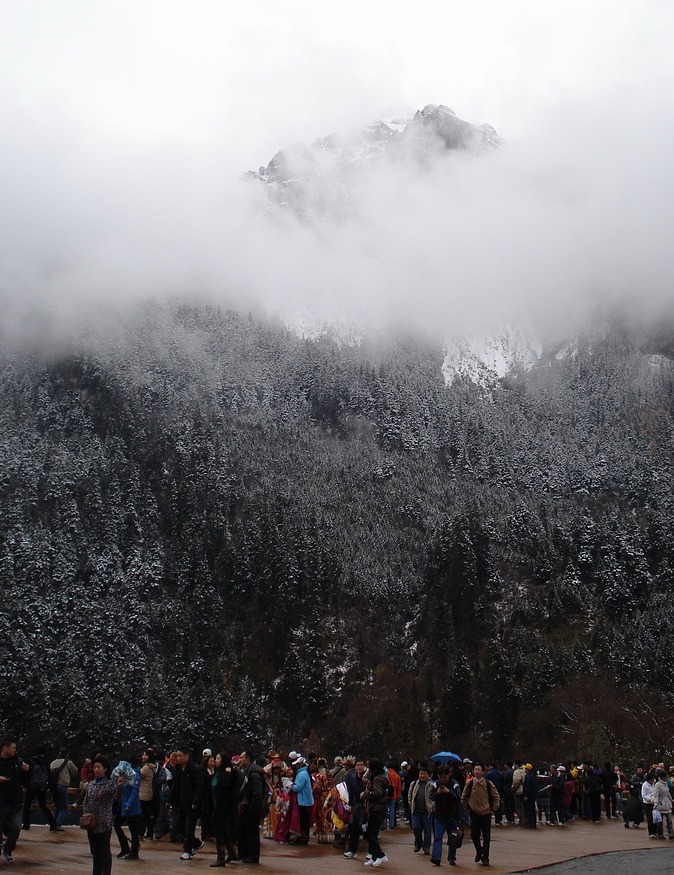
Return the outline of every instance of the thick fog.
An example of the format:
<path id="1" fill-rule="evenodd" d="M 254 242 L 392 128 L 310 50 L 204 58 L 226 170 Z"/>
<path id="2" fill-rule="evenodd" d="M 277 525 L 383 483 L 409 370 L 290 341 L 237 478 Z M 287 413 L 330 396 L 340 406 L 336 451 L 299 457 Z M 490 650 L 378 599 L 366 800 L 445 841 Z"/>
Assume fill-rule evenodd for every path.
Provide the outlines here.
<path id="1" fill-rule="evenodd" d="M 415 3 L 413 22 L 379 2 L 322 10 L 307 2 L 251 3 L 236 13 L 217 3 L 59 3 L 8 0 L 0 9 L 2 198 L 0 202 L 0 290 L 4 339 L 66 335 L 145 298 L 199 297 L 221 304 L 271 312 L 294 322 L 413 325 L 446 334 L 524 318 L 546 326 L 577 322 L 598 305 L 618 303 L 655 313 L 674 299 L 671 145 L 674 125 L 671 50 L 673 13 L 666 2 L 569 3 L 477 2 L 470 13 L 453 3 Z M 427 161 L 381 161 L 347 172 L 348 184 L 331 209 L 310 221 L 270 205 L 264 185 L 242 176 L 268 162 L 279 148 L 338 132 L 345 134 L 383 116 L 408 116 L 428 103 L 446 104 L 472 124 L 492 123 L 505 143 L 494 151 L 457 153 Z M 330 201 L 335 191 L 331 168 L 311 184 Z"/>

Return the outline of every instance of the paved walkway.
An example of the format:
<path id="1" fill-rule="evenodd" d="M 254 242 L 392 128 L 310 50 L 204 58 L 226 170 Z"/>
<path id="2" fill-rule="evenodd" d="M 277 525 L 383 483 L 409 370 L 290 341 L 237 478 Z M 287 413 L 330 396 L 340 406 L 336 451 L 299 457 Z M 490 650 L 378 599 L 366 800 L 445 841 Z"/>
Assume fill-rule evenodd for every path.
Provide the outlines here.
<path id="1" fill-rule="evenodd" d="M 475 862 L 472 845 L 468 839 L 457 853 L 457 867 L 447 867 L 446 856 L 439 870 L 431 865 L 429 856 L 413 853 L 411 831 L 405 827 L 382 833 L 382 845 L 390 860 L 381 869 L 391 875 L 429 875 L 433 872 L 489 872 L 499 875 L 537 870 L 540 875 L 614 875 L 653 871 L 674 873 L 674 842 L 649 840 L 645 828 L 625 830 L 621 820 L 603 821 L 598 825 L 578 821 L 563 828 L 545 827 L 530 831 L 514 827 L 492 828 L 491 866 L 488 870 Z M 22 832 L 14 855 L 15 863 L 11 865 L 0 859 L 0 873 L 65 873 L 75 875 L 92 872 L 85 832 L 75 827 L 67 828 L 64 833 L 50 833 L 45 827 L 33 826 L 29 832 Z M 262 858 L 259 866 L 241 865 L 227 867 L 240 875 L 254 872 L 260 875 L 351 875 L 367 871 L 363 866 L 366 850 L 363 842 L 357 860 L 347 860 L 331 845 L 310 844 L 306 847 L 280 846 L 268 840 L 262 840 Z M 112 833 L 113 871 L 117 875 L 126 871 L 139 875 L 163 875 L 175 872 L 211 871 L 208 865 L 214 861 L 215 847 L 209 843 L 190 861 L 180 861 L 181 846 L 164 842 L 143 841 L 139 862 L 113 859 L 119 847 Z"/>

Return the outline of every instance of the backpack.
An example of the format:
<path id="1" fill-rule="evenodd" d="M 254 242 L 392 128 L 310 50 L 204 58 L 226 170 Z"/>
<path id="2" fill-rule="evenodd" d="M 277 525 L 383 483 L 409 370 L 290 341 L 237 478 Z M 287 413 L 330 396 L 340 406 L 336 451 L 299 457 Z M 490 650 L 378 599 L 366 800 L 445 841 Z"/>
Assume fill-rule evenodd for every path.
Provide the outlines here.
<path id="1" fill-rule="evenodd" d="M 155 801 L 161 798 L 162 786 L 167 783 L 167 778 L 166 769 L 159 763 L 157 763 L 154 774 L 152 778 L 152 782 L 153 800 Z"/>
<path id="2" fill-rule="evenodd" d="M 32 768 L 30 778 L 30 791 L 44 791 L 48 785 L 48 776 L 46 766 L 41 762 L 35 762 Z"/>
<path id="3" fill-rule="evenodd" d="M 487 779 L 485 779 L 487 787 L 488 800 L 490 809 L 493 809 L 492 782 Z M 473 780 L 469 781 L 469 789 L 466 798 L 467 803 L 472 792 Z"/>
<path id="4" fill-rule="evenodd" d="M 59 780 L 61 774 L 68 764 L 68 758 L 64 757 L 62 765 L 50 769 L 49 773 L 48 784 L 49 789 L 53 797 L 56 797 Z"/>
<path id="5" fill-rule="evenodd" d="M 591 772 L 587 775 L 586 782 L 586 789 L 588 793 L 592 793 L 601 792 L 603 789 L 603 782 L 600 777 Z"/>

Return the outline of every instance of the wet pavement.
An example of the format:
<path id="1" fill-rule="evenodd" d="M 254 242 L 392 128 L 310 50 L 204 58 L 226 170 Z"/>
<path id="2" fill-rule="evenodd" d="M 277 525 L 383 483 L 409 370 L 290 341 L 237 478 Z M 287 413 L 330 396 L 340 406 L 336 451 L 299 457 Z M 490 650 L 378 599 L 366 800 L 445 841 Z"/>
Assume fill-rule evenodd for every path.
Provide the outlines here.
<path id="1" fill-rule="evenodd" d="M 474 861 L 474 850 L 468 837 L 457 855 L 457 866 L 449 868 L 445 854 L 440 868 L 431 865 L 429 856 L 413 853 L 412 831 L 407 827 L 381 833 L 381 843 L 390 860 L 380 868 L 391 875 L 428 875 L 432 872 L 489 872 L 499 875 L 537 871 L 541 875 L 615 875 L 654 871 L 674 874 L 674 842 L 649 840 L 645 828 L 625 830 L 620 819 L 595 824 L 576 822 L 565 827 L 542 827 L 532 831 L 506 826 L 492 829 L 491 866 L 487 869 Z M 12 865 L 0 858 L 0 873 L 66 873 L 72 875 L 91 872 L 91 862 L 85 833 L 76 827 L 69 827 L 62 833 L 50 833 L 45 827 L 33 826 L 29 832 L 22 831 Z M 285 846 L 263 839 L 260 865 L 227 866 L 238 874 L 281 875 L 353 875 L 364 870 L 366 847 L 362 842 L 357 860 L 347 860 L 333 844 L 316 844 L 313 839 L 307 847 Z M 135 875 L 167 875 L 174 872 L 210 871 L 210 865 L 215 859 L 215 846 L 209 843 L 190 861 L 180 861 L 181 846 L 167 842 L 143 841 L 138 861 L 117 860 L 118 843 L 112 833 L 113 873 L 131 872 Z"/>

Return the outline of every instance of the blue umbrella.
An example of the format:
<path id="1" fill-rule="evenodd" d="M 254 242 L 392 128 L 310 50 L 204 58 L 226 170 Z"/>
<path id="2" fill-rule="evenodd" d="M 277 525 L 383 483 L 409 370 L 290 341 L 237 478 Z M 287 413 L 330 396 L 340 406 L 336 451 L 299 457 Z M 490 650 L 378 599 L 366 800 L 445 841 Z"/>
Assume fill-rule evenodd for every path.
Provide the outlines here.
<path id="1" fill-rule="evenodd" d="M 429 758 L 433 761 L 444 762 L 446 763 L 450 760 L 455 760 L 461 762 L 461 757 L 454 753 L 449 751 L 440 751 Z"/>

